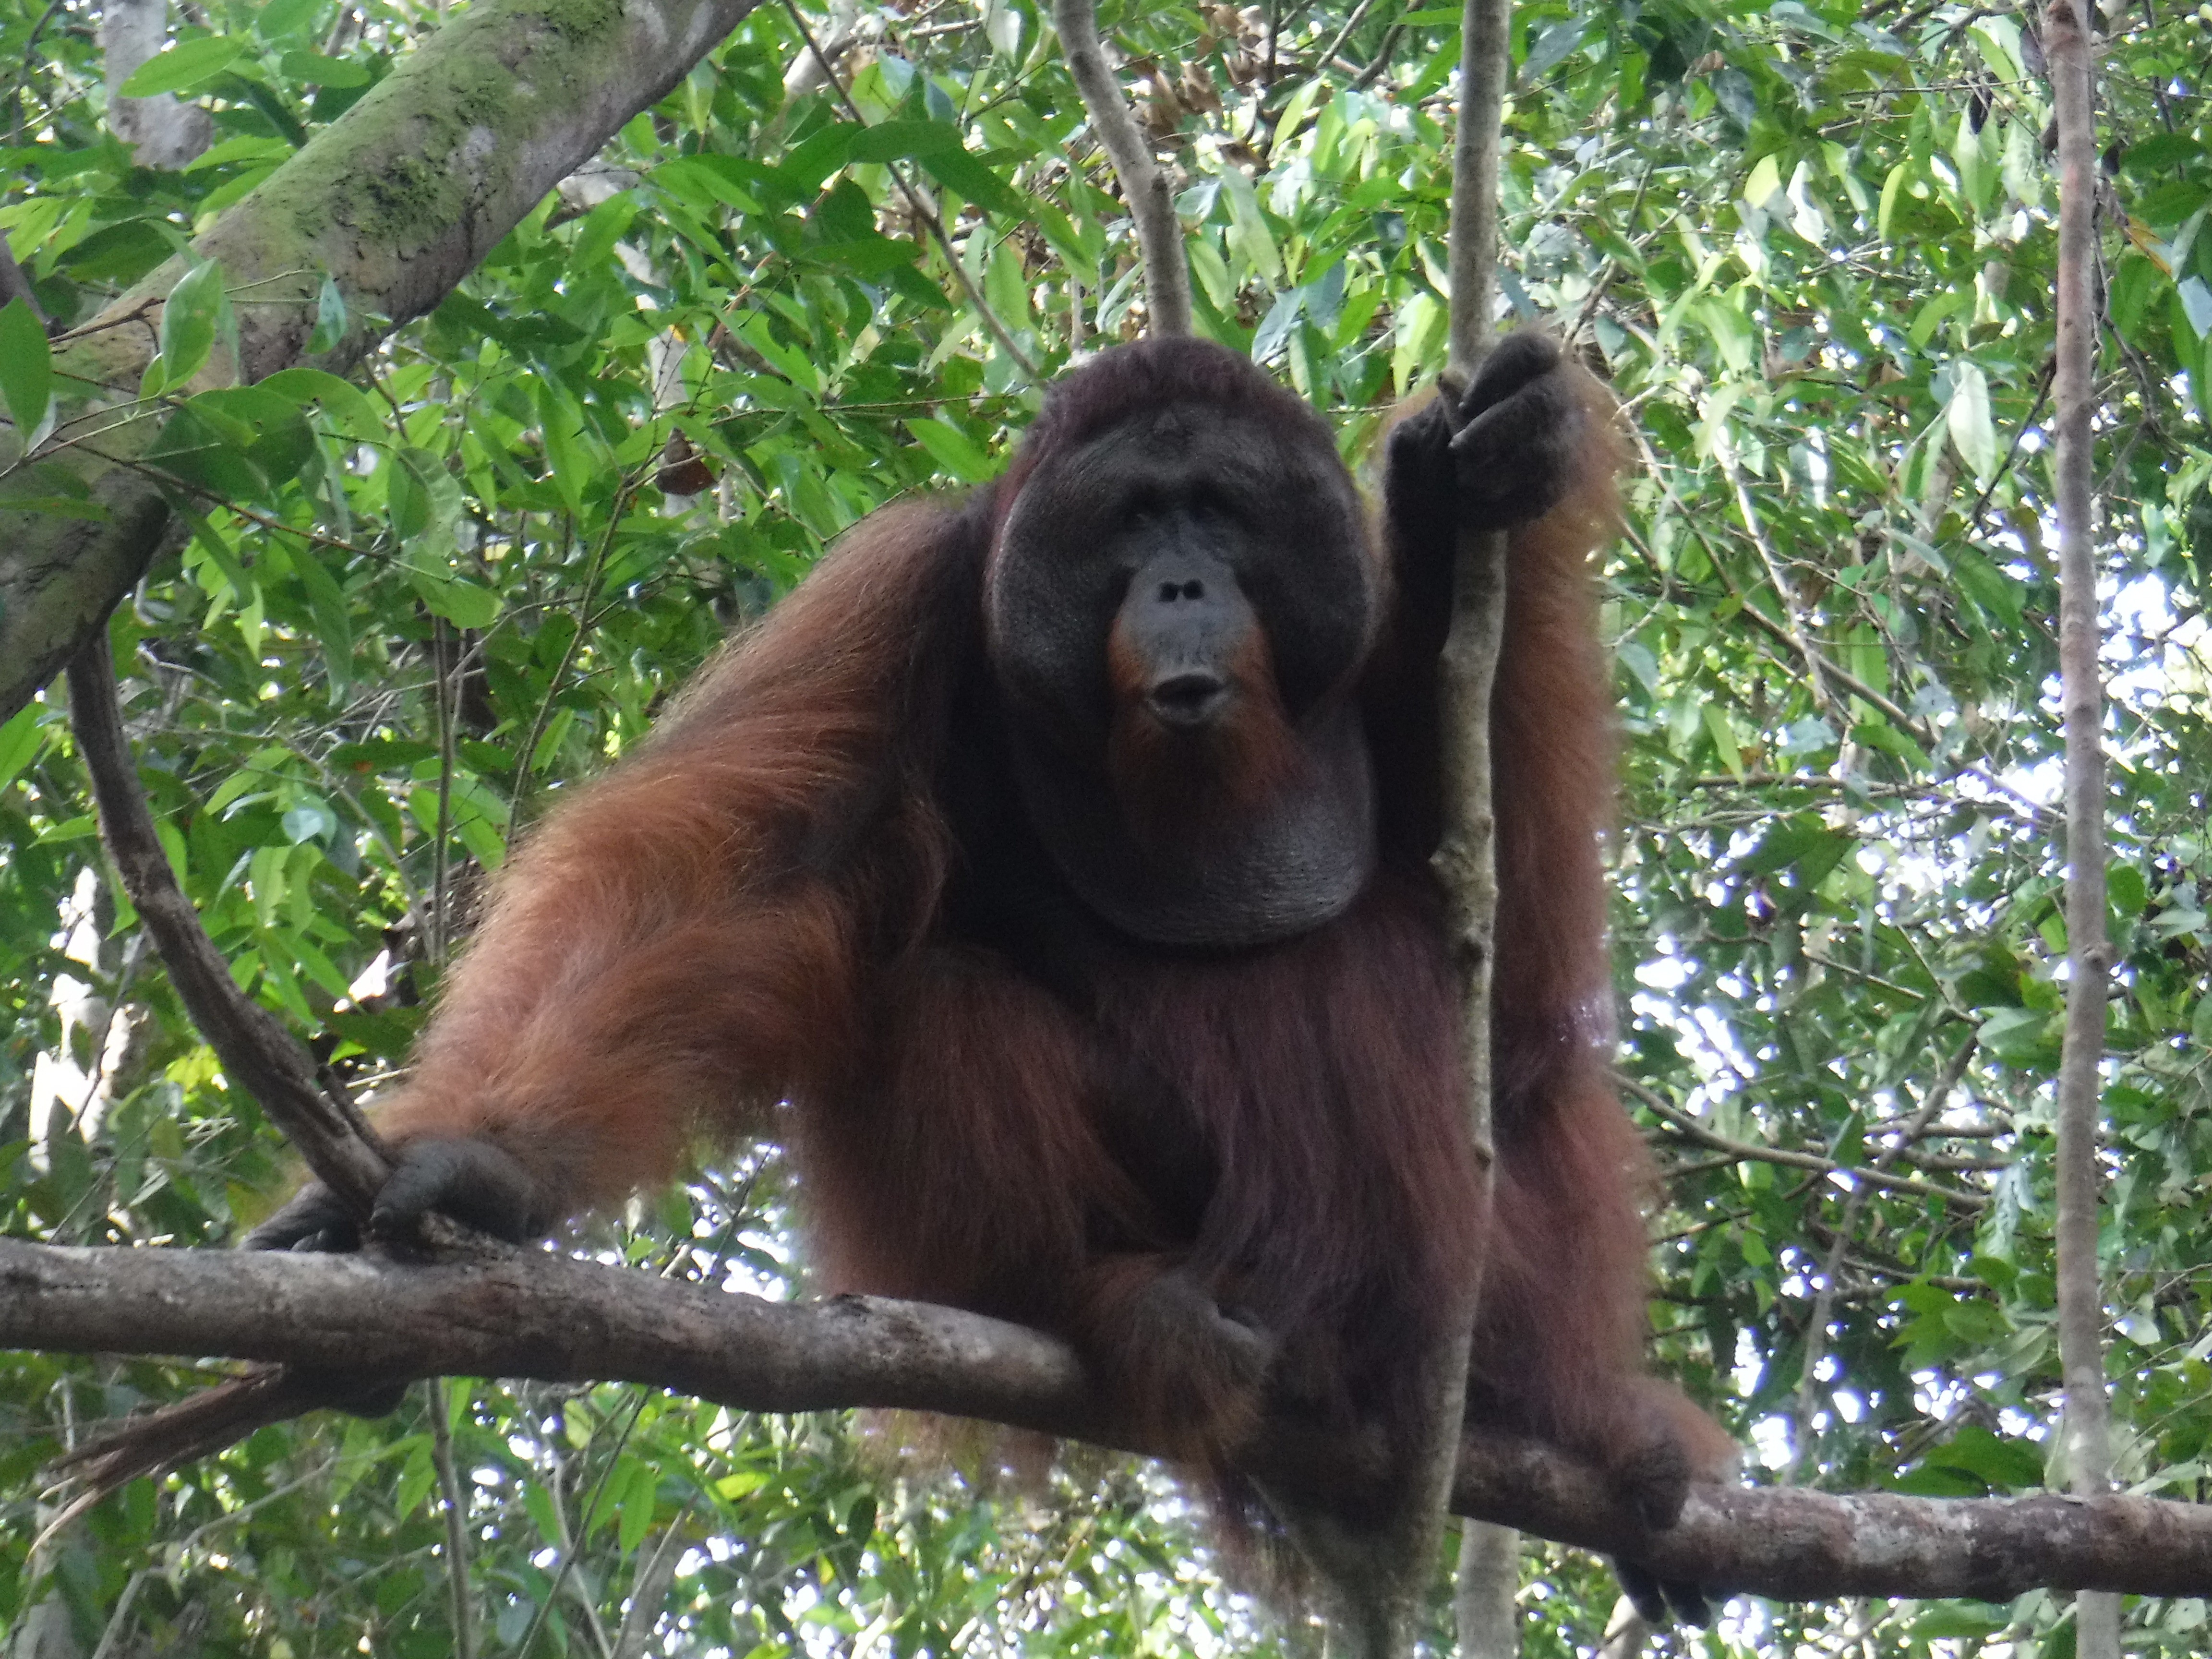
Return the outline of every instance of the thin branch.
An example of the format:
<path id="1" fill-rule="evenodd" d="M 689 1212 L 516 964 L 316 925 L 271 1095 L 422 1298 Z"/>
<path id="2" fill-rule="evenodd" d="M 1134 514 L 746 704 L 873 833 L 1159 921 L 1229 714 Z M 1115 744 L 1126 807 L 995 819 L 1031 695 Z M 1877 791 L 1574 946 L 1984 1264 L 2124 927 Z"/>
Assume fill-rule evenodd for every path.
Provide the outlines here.
<path id="1" fill-rule="evenodd" d="M 1979 535 L 1982 518 L 1996 488 L 2008 472 L 2017 457 L 2027 433 L 2033 428 L 2051 392 L 2056 373 L 2056 357 L 2045 363 L 2036 376 L 2037 393 L 2027 415 L 2014 429 L 2007 453 L 1966 518 L 1969 538 Z"/>
<path id="2" fill-rule="evenodd" d="M 522 812 L 537 769 L 536 752 L 553 714 L 557 696 L 588 631 L 591 602 L 628 504 L 643 475 L 642 471 L 625 477 L 611 509 L 606 526 L 587 569 L 576 601 L 575 627 L 552 674 L 521 752 L 502 842 L 511 849 L 520 825 Z"/>
<path id="3" fill-rule="evenodd" d="M 0 307 L 20 298 L 42 328 L 51 329 L 51 320 L 40 302 L 28 278 L 17 264 L 4 238 L 0 238 Z"/>
<path id="4" fill-rule="evenodd" d="M 652 1638 L 659 1621 L 678 1569 L 688 1547 L 690 1521 L 696 1498 L 687 1502 L 663 1532 L 648 1555 L 642 1556 L 633 1577 L 630 1604 L 614 1642 L 614 1659 L 646 1659 Z"/>
<path id="5" fill-rule="evenodd" d="M 450 895 L 450 847 L 452 830 L 452 791 L 455 763 L 455 711 L 456 672 L 453 639 L 445 618 L 433 614 L 431 647 L 439 762 L 427 955 L 434 968 L 445 966 L 451 939 Z"/>
<path id="6" fill-rule="evenodd" d="M 123 887 L 134 904 L 190 1017 L 218 1056 L 228 1078 L 251 1094 L 322 1181 L 366 1217 L 389 1165 L 372 1132 L 349 1100 L 322 1086 L 312 1056 L 271 1014 L 240 993 L 172 869 L 141 788 L 123 725 L 109 641 L 104 629 L 95 634 L 71 662 L 68 676 L 71 715 L 80 753 L 90 775 L 103 837 Z"/>
<path id="7" fill-rule="evenodd" d="M 1617 1073 L 1613 1081 L 1689 1141 L 1736 1158 L 1818 1172 L 1844 1174 L 1857 1182 L 1974 1209 L 1986 1207 L 1991 1200 L 1982 1194 L 1890 1175 L 1878 1168 L 1842 1164 L 1820 1156 L 1733 1139 L 1715 1133 L 1652 1089 Z"/>
<path id="8" fill-rule="evenodd" d="M 434 1460 L 441 1492 L 446 1534 L 447 1584 L 453 1624 L 453 1642 L 457 1659 L 474 1659 L 475 1645 L 469 1578 L 469 1553 L 467 1543 L 467 1492 L 460 1480 L 455 1463 L 448 1408 L 448 1392 L 442 1379 L 436 1379 L 428 1391 Z"/>
<path id="9" fill-rule="evenodd" d="M 1506 536 L 1501 531 L 1461 528 L 1455 539 L 1449 628 L 1437 663 L 1440 767 L 1445 811 L 1443 832 L 1431 861 L 1444 892 L 1449 942 L 1458 981 L 1462 1102 L 1484 1205 L 1494 1183 L 1492 987 L 1498 895 L 1491 696 L 1503 649 L 1508 578 Z M 1458 118 L 1455 135 L 1449 240 L 1450 386 L 1440 395 L 1456 398 L 1469 384 L 1490 348 L 1498 237 L 1498 175 L 1509 53 L 1510 0 L 1464 0 Z M 1404 1499 L 1397 1547 L 1401 1559 L 1413 1563 L 1434 1559 L 1436 1519 L 1451 1481 L 1451 1440 L 1465 1413 L 1469 1346 L 1479 1311 L 1484 1262 L 1477 1258 L 1462 1306 L 1449 1310 L 1462 1339 L 1432 1362 L 1423 1395 L 1435 1413 L 1433 1466 L 1409 1472 L 1426 1485 Z M 1503 1613 L 1497 1605 L 1500 1579 L 1512 1576 L 1519 1541 L 1508 1530 L 1484 1528 L 1468 1534 L 1462 1570 L 1470 1579 L 1462 1631 L 1500 1655 L 1515 1649 L 1508 1588 Z M 1408 1587 L 1417 1599 L 1420 1579 L 1416 1571 Z"/>
<path id="10" fill-rule="evenodd" d="M 1854 1183 L 1833 1233 L 1806 1327 L 1795 1411 L 1796 1429 L 1789 1462 L 1783 1474 L 1782 1485 L 1796 1485 L 1812 1444 L 1819 1369 L 1826 1349 L 1827 1327 L 1833 1312 L 1838 1281 L 1860 1214 L 1874 1187 L 1869 1183 Z M 1921 1106 L 1893 1129 L 1899 1139 L 1878 1152 L 1868 1172 L 1885 1174 L 1893 1163 L 1911 1156 L 1911 1144 L 1938 1118 L 1966 1069 L 1977 1045 L 1971 1033 L 1926 1092 Z"/>
<path id="11" fill-rule="evenodd" d="M 1065 60 L 1082 99 L 1092 131 L 1110 160 L 1132 216 L 1142 262 L 1151 333 L 1157 337 L 1187 336 L 1192 332 L 1192 297 L 1182 229 L 1176 214 L 1170 184 L 1136 124 L 1101 46 L 1092 0 L 1054 0 L 1054 16 Z"/>
<path id="12" fill-rule="evenodd" d="M 1367 19 L 1377 0 L 1359 0 L 1358 3 L 1338 33 L 1315 60 L 1316 79 L 1337 57 L 1354 33 Z"/>
<path id="13" fill-rule="evenodd" d="M 1801 604 L 1758 514 L 1746 478 L 1725 430 L 1716 428 L 1714 449 L 1732 489 L 1742 521 L 1784 612 L 1789 641 L 1808 666 L 1807 684 L 1816 711 L 1826 716 L 1832 711 L 1832 700 L 1823 681 L 1822 672 L 1831 666 L 1814 648 Z"/>
<path id="14" fill-rule="evenodd" d="M 355 1375 L 426 1374 L 634 1382 L 746 1410 L 783 1412 L 873 1407 L 935 1411 L 1139 1451 L 1089 1388 L 1073 1351 L 1040 1333 L 951 1309 L 857 1296 L 793 1305 L 540 1251 L 483 1251 L 477 1260 L 403 1267 L 354 1255 L 42 1246 L 0 1238 L 0 1346 L 58 1352 L 213 1355 L 349 1368 Z M 2212 1507 L 2117 1495 L 1961 1500 L 1695 1486 L 1678 1526 L 1645 1533 L 1601 1472 L 1534 1443 L 1479 1434 L 1463 1441 L 1452 1503 L 1456 1511 L 1580 1547 L 1632 1556 L 1659 1576 L 1792 1600 L 1850 1595 L 2011 1598 L 2033 1587 L 2185 1596 L 2212 1583 Z M 1293 1424 L 1273 1428 L 1238 1460 L 1255 1474 L 1291 1468 L 1314 1480 L 1374 1453 Z"/>
<path id="15" fill-rule="evenodd" d="M 914 185 L 896 161 L 885 163 L 888 171 L 914 213 L 932 233 L 967 301 L 975 308 L 996 343 L 1033 382 L 1043 380 L 1043 371 L 1015 340 L 1005 322 L 995 314 L 971 279 L 955 249 L 937 207 Z M 813 36 L 793 0 L 785 0 L 786 8 L 811 53 L 821 64 L 828 82 L 849 117 L 856 125 L 867 125 L 864 116 Z"/>

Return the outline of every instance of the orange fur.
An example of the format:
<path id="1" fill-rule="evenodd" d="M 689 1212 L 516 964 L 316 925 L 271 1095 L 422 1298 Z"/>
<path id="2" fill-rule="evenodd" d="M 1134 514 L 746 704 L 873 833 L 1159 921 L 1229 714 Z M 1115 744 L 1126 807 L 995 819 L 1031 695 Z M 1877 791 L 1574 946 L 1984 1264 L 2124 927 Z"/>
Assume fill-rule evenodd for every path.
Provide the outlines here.
<path id="1" fill-rule="evenodd" d="M 1002 767 L 980 612 L 982 568 L 1014 483 L 957 507 L 926 501 L 884 510 L 852 532 L 799 590 L 703 672 L 639 752 L 561 802 L 500 875 L 478 937 L 451 976 L 410 1080 L 380 1118 L 390 1135 L 483 1135 L 512 1152 L 564 1214 L 670 1178 L 699 1136 L 725 1139 L 785 1118 L 820 1270 L 830 1287 L 930 1298 L 1039 1324 L 1074 1338 L 1140 1427 L 1195 1459 L 1218 1458 L 1259 1409 L 1250 1364 L 1159 1294 L 1188 1279 L 1280 1340 L 1273 1384 L 1334 1424 L 1413 1422 L 1406 1356 L 1437 1342 L 1486 1227 L 1489 1265 L 1470 1405 L 1491 1420 L 1568 1445 L 1631 1477 L 1662 1440 L 1710 1464 L 1723 1442 L 1683 1400 L 1643 1374 L 1644 1166 L 1638 1139 L 1606 1084 L 1611 993 L 1600 846 L 1612 802 L 1611 702 L 1588 556 L 1612 526 L 1618 442 L 1594 381 L 1587 456 L 1568 501 L 1511 538 L 1505 651 L 1493 697 L 1500 908 L 1497 1002 L 1499 1160 L 1492 1212 L 1480 1213 L 1456 1097 L 1456 1000 L 1429 859 L 1439 826 L 1434 662 L 1449 611 L 1449 530 L 1389 521 L 1389 608 L 1358 684 L 1382 830 L 1382 868 L 1346 914 L 1300 938 L 1240 952 L 1172 952 L 1127 942 L 1043 904 L 1030 933 L 955 925 L 1011 883 L 1051 886 Z M 1150 727 L 1125 694 L 1107 757 L 1124 811 L 1152 837 L 1223 828 L 1297 778 L 1261 640 L 1224 740 Z M 1313 417 L 1225 355 L 1171 341 L 1107 355 L 1056 393 L 1008 479 L 1025 477 L 1037 453 L 1166 400 L 1217 405 L 1264 434 Z"/>

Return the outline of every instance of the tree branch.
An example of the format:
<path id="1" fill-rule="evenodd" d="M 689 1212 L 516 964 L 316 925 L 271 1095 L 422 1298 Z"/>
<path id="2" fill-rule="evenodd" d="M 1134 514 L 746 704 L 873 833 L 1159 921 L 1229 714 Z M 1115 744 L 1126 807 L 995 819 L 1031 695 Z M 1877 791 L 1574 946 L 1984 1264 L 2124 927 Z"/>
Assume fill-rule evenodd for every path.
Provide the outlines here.
<path id="1" fill-rule="evenodd" d="M 1054 18 L 1066 61 L 1083 101 L 1092 130 L 1112 163 L 1132 216 L 1143 266 L 1152 336 L 1188 336 L 1192 331 L 1192 302 L 1188 264 L 1170 183 L 1134 119 L 1102 49 L 1092 0 L 1054 0 Z"/>
<path id="2" fill-rule="evenodd" d="M 1444 895 L 1448 939 L 1458 983 L 1462 1103 L 1484 1206 L 1494 1182 L 1492 1000 L 1498 890 L 1492 727 L 1492 694 L 1503 649 L 1507 594 L 1507 538 L 1502 532 L 1462 528 L 1455 535 L 1449 629 L 1437 663 L 1439 763 L 1444 806 L 1443 833 L 1431 860 Z M 1510 0 L 1463 0 L 1458 117 L 1455 135 L 1449 227 L 1449 368 L 1443 398 L 1461 398 L 1490 349 L 1498 234 L 1498 173 L 1509 48 Z M 1417 1472 L 1426 1486 L 1405 1500 L 1399 1555 L 1412 1563 L 1435 1555 L 1435 1526 L 1451 1482 L 1453 1440 L 1465 1412 L 1471 1340 L 1477 1322 L 1485 1262 L 1477 1259 L 1462 1305 L 1449 1310 L 1468 1338 L 1431 1361 L 1422 1395 L 1431 1405 L 1432 1468 Z M 1508 1532 L 1474 1530 L 1462 1610 L 1462 1646 L 1505 1652 L 1516 1649 L 1510 1598 L 1518 1543 Z"/>
<path id="3" fill-rule="evenodd" d="M 1986 1195 L 1892 1175 L 1878 1166 L 1842 1164 L 1818 1155 L 1735 1139 L 1718 1134 L 1650 1088 L 1632 1079 L 1615 1073 L 1614 1084 L 1644 1105 L 1672 1129 L 1693 1144 L 1730 1155 L 1735 1158 L 1826 1173 L 1844 1173 L 1855 1182 L 1925 1197 L 1973 1209 L 1986 1207 L 1991 1200 Z"/>
<path id="4" fill-rule="evenodd" d="M 325 1091 L 310 1054 L 273 1016 L 240 992 L 173 873 L 141 787 L 123 725 L 109 643 L 104 629 L 72 659 L 69 675 L 70 703 L 79 752 L 90 775 L 102 835 L 124 889 L 136 908 L 187 1012 L 234 1082 L 252 1096 L 317 1175 L 364 1218 L 388 1170 L 388 1161 L 351 1103 Z"/>
<path id="5" fill-rule="evenodd" d="M 1142 1451 L 1105 1413 L 1071 1350 L 1042 1334 L 955 1310 L 863 1297 L 796 1306 L 536 1251 L 483 1251 L 471 1260 L 404 1267 L 358 1256 L 46 1246 L 0 1239 L 0 1345 L 62 1352 L 233 1356 L 341 1372 L 356 1381 L 430 1372 L 574 1382 L 611 1379 L 672 1389 L 741 1409 L 782 1412 L 870 1407 L 933 1411 Z M 1663 1577 L 1791 1600 L 1856 1595 L 2008 1598 L 2037 1586 L 2162 1595 L 2198 1594 L 2212 1578 L 2212 1508 L 2123 1496 L 1967 1500 L 1697 1486 L 1677 1527 L 1646 1534 L 1595 1471 L 1532 1443 L 1471 1434 L 1462 1444 L 1452 1503 L 1456 1511 L 1595 1550 L 1632 1555 Z M 1283 1436 L 1252 1450 L 1256 1470 L 1352 1456 L 1340 1443 Z"/>
<path id="6" fill-rule="evenodd" d="M 957 285 L 994 340 L 1033 385 L 1044 378 L 1042 368 L 1020 346 L 1006 322 L 997 315 L 965 269 L 937 207 L 910 181 L 905 169 L 893 160 L 884 165 L 910 208 L 935 239 Z M 785 0 L 786 9 L 813 60 L 820 64 L 825 82 L 832 88 L 852 123 L 866 127 L 866 119 L 818 43 L 793 0 Z"/>

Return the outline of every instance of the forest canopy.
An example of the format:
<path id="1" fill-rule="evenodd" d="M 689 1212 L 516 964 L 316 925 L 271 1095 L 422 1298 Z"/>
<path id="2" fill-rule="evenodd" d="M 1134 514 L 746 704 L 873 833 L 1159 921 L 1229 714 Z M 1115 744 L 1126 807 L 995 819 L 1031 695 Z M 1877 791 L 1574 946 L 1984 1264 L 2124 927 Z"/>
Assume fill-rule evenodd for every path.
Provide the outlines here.
<path id="1" fill-rule="evenodd" d="M 54 570 L 123 598 L 108 635 L 122 710 L 169 862 L 232 977 L 331 1069 L 367 1094 L 401 1063 L 488 872 L 559 792 L 623 753 L 727 630 L 763 614 L 845 527 L 902 493 L 993 477 L 1054 372 L 1136 336 L 1146 301 L 1128 210 L 1068 75 L 1048 9 L 1024 0 L 694 5 L 689 69 L 642 33 L 607 33 L 614 9 L 185 0 L 173 15 L 79 0 L 0 0 L 0 64 L 11 66 L 0 265 L 0 1231 L 55 1243 L 223 1247 L 264 1215 L 289 1178 L 283 1143 L 182 1006 L 105 854 L 56 665 L 89 599 L 58 592 Z M 1756 1483 L 1840 1492 L 1985 1498 L 2060 1489 L 2053 1139 L 2066 949 L 2051 474 L 2057 178 L 2051 95 L 2030 14 L 1963 5 L 1530 0 L 1514 7 L 1499 283 L 1513 316 L 1548 321 L 1610 383 L 1636 436 L 1626 526 L 1604 557 L 1627 784 L 1613 850 L 1622 1086 L 1662 1170 L 1653 1358 L 1743 1439 Z M 1279 1636 L 1164 1476 L 1103 1452 L 997 1479 L 973 1462 L 945 1472 L 893 1459 L 898 1427 L 838 1412 L 779 1415 L 701 1404 L 628 1383 L 418 1386 L 396 1414 L 273 1425 L 160 1479 L 142 1479 L 33 1549 L 56 1510 L 40 1472 L 98 1422 L 173 1400 L 220 1369 L 114 1357 L 0 1356 L 0 1609 L 10 1653 L 1132 1654 L 1268 1651 Z M 2201 1501 L 2212 1439 L 2212 11 L 2111 9 L 2100 44 L 2099 595 L 2111 764 L 2101 1249 L 2116 1480 L 2121 1491 Z M 1458 10 L 1371 0 L 1101 8 L 1107 52 L 1166 171 L 1189 258 L 1195 329 L 1279 375 L 1328 417 L 1348 460 L 1443 363 Z M 1744 1597 L 1706 1632 L 1653 1636 L 1656 1650 L 1706 1654 L 2071 1654 L 2069 1599 L 1856 1601 L 1803 1606 Z M 603 1260 L 782 1300 L 808 1291 L 771 1147 L 713 1164 L 574 1242 Z M 1520 1557 L 1522 1651 L 1589 1653 L 1605 1642 L 1616 1592 L 1603 1562 L 1529 1538 Z M 453 96 L 527 155 L 476 176 L 423 167 L 452 106 L 363 101 L 434 60 Z M 2130 1598 L 2124 1640 L 2134 1652 L 2195 1653 L 2206 1644 L 2204 1597 Z M 139 403 L 77 434 L 87 376 L 132 354 Z M 94 556 L 150 511 L 167 527 L 137 568 Z M 510 84 L 498 54 L 527 46 L 548 73 Z M 1449 1638 L 1449 1564 L 1435 1581 L 1440 1651 Z"/>

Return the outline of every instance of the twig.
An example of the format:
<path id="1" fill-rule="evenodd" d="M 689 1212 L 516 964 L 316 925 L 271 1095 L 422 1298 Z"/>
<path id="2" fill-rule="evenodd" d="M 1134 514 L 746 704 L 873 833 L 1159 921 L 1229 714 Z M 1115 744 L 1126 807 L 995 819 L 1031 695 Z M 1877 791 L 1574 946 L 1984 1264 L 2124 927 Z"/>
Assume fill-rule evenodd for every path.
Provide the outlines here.
<path id="1" fill-rule="evenodd" d="M 586 1500 L 579 1528 L 570 1528 L 559 1489 L 565 1462 L 555 1456 L 554 1514 L 562 1531 L 557 1544 L 561 1555 L 560 1566 L 515 1650 L 517 1659 L 528 1659 L 555 1602 L 571 1583 L 579 1553 L 574 1539 L 578 1530 L 588 1540 L 608 1486 L 640 1419 L 647 1396 L 638 1392 L 633 1401 L 613 1449 Z M 599 1620 L 596 1604 L 587 1596 L 579 1596 L 586 1628 L 603 1659 L 611 1659 L 611 1645 Z"/>
<path id="2" fill-rule="evenodd" d="M 1083 101 L 1091 128 L 1113 165 L 1135 228 L 1152 335 L 1159 337 L 1187 336 L 1192 332 L 1192 298 L 1182 230 L 1176 215 L 1170 185 L 1136 124 L 1101 48 L 1093 0 L 1054 0 L 1054 22 L 1067 66 Z"/>
<path id="3" fill-rule="evenodd" d="M 2055 356 L 2037 374 L 2037 394 L 2027 414 L 2014 429 L 2006 456 L 1976 501 L 1967 518 L 1968 537 L 1978 536 L 1982 517 L 1998 484 L 2011 468 L 2027 432 L 2033 428 L 2051 392 L 2055 378 L 2057 363 Z"/>
<path id="4" fill-rule="evenodd" d="M 37 297 L 27 277 L 15 261 L 4 237 L 0 237 L 0 306 L 21 298 L 41 327 L 51 330 L 51 321 Z"/>
<path id="5" fill-rule="evenodd" d="M 439 761 L 428 954 L 433 966 L 443 968 L 450 944 L 449 892 L 451 820 L 451 794 L 454 768 L 455 721 L 453 672 L 448 661 L 450 635 L 445 617 L 432 616 L 432 654 Z"/>
<path id="6" fill-rule="evenodd" d="M 1360 0 L 1337 33 L 1316 59 L 1316 76 L 1326 71 L 1327 65 L 1333 62 L 1360 26 L 1365 21 L 1376 3 L 1376 0 Z M 1494 183 L 1485 187 L 1494 188 Z"/>
<path id="7" fill-rule="evenodd" d="M 612 1659 L 644 1659 L 687 1546 L 688 1525 L 697 1499 L 688 1500 L 660 1536 L 651 1553 L 636 1568 L 632 1581 L 630 1605 L 615 1639 Z"/>
<path id="8" fill-rule="evenodd" d="M 887 170 L 913 210 L 932 233 L 966 300 L 975 309 L 994 339 L 1031 381 L 1042 380 L 1042 371 L 1014 339 L 1003 320 L 997 317 L 973 282 L 953 247 L 942 218 L 934 205 L 925 198 L 896 161 L 886 162 Z M 823 67 L 828 83 L 853 121 L 865 127 L 866 120 L 817 43 L 793 0 L 784 0 L 786 8 L 806 46 Z"/>
<path id="9" fill-rule="evenodd" d="M 1715 1133 L 1640 1082 L 1616 1073 L 1613 1080 L 1689 1141 L 1739 1158 L 1826 1174 L 1844 1174 L 1860 1182 L 1972 1208 L 1986 1207 L 1990 1200 L 1981 1194 L 1891 1175 L 1877 1168 L 1843 1164 L 1820 1156 L 1733 1139 Z"/>
<path id="10" fill-rule="evenodd" d="M 587 631 L 589 607 L 629 496 L 641 475 L 625 479 L 610 512 L 608 522 L 588 568 L 576 603 L 576 626 L 550 680 L 519 759 L 503 842 L 511 848 L 520 827 L 521 813 L 535 770 L 535 754 L 552 715 L 556 700 Z"/>
<path id="11" fill-rule="evenodd" d="M 1807 1323 L 1796 1405 L 1796 1432 L 1790 1459 L 1783 1473 L 1782 1485 L 1796 1485 L 1810 1448 L 1818 1370 L 1826 1350 L 1826 1328 L 1832 1313 L 1838 1276 L 1848 1251 L 1854 1227 L 1873 1188 L 1870 1183 L 1854 1183 L 1834 1231 Z M 1909 1155 L 1909 1146 L 1938 1117 L 1968 1066 L 1977 1042 L 1970 1034 L 1928 1091 L 1919 1108 L 1892 1129 L 1900 1139 L 1878 1152 L 1869 1170 L 1885 1173 L 1893 1163 Z"/>
<path id="12" fill-rule="evenodd" d="M 125 1629 L 131 1610 L 147 1576 L 147 1569 L 141 1568 L 133 1571 L 118 1596 L 97 1644 L 92 1653 L 91 1659 L 107 1659 L 114 1653 Z"/>
<path id="13" fill-rule="evenodd" d="M 39 40 L 48 23 L 67 4 L 67 0 L 50 0 L 27 37 L 21 67 L 10 87 L 9 96 L 10 109 L 10 132 L 8 143 L 11 148 L 21 143 L 23 122 L 21 103 L 22 94 L 30 77 Z"/>
<path id="14" fill-rule="evenodd" d="M 457 1659 L 474 1659 L 475 1645 L 469 1582 L 466 1495 L 457 1474 L 447 1407 L 448 1392 L 442 1379 L 436 1379 L 428 1391 L 428 1402 L 431 1416 L 434 1460 L 444 1510 L 447 1551 L 447 1576 L 453 1623 L 453 1641 Z"/>
<path id="15" fill-rule="evenodd" d="M 1816 711 L 1826 716 L 1832 711 L 1832 701 L 1822 677 L 1832 666 L 1813 647 L 1800 602 L 1765 532 L 1730 440 L 1717 427 L 1714 449 L 1731 486 L 1742 521 L 1785 614 L 1788 640 L 1808 667 L 1807 684 Z"/>

